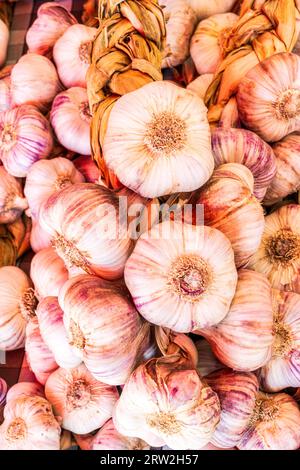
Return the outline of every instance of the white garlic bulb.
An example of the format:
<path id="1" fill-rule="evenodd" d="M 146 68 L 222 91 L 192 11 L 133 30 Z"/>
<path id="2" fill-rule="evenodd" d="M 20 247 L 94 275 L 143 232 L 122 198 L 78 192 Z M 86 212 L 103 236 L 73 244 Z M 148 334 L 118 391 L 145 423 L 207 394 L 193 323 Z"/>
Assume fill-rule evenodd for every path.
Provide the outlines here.
<path id="1" fill-rule="evenodd" d="M 75 368 L 69 369 L 58 368 L 48 379 L 45 386 L 46 399 L 52 404 L 55 415 L 61 417 L 62 421 L 61 425 L 65 429 L 80 434 L 86 434 L 100 428 L 112 415 L 113 409 L 119 395 L 116 387 L 107 385 L 94 378 L 89 372 L 83 364 Z"/>
<path id="2" fill-rule="evenodd" d="M 193 9 L 197 15 L 199 19 L 206 18 L 213 15 L 220 13 L 229 12 L 234 5 L 237 0 L 187 0 L 187 2 Z"/>
<path id="3" fill-rule="evenodd" d="M 152 198 L 176 192 L 185 192 L 192 191 L 202 186 L 209 178 L 213 170 L 213 158 L 211 147 L 210 132 L 207 117 L 207 110 L 202 100 L 193 93 L 170 82 L 157 81 L 146 85 L 137 90 L 122 96 L 114 105 L 110 113 L 103 149 L 105 162 L 108 168 L 113 171 L 123 184 L 142 196 Z"/>
<path id="4" fill-rule="evenodd" d="M 68 272 L 62 259 L 58 256 L 53 248 L 49 247 L 40 251 L 33 257 L 30 268 L 30 275 L 35 287 L 35 292 L 38 299 L 41 299 L 48 296 L 58 296 L 59 291 L 68 278 Z"/>
<path id="5" fill-rule="evenodd" d="M 190 53 L 197 70 L 198 74 L 206 74 L 215 73 L 224 56 L 223 46 L 222 45 L 228 34 L 230 34 L 231 29 L 239 17 L 233 13 L 224 13 L 211 16 L 208 18 L 201 21 L 198 25 L 191 40 Z"/>

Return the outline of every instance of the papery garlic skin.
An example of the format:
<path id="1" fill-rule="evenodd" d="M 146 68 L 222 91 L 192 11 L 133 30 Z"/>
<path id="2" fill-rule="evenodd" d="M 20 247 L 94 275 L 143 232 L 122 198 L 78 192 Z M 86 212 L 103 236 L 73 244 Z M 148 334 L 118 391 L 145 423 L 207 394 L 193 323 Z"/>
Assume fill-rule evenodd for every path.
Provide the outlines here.
<path id="1" fill-rule="evenodd" d="M 120 398 L 116 405 L 113 418 L 114 424 L 119 432 L 125 436 L 138 437 L 142 439 L 152 446 L 158 447 L 166 444 L 172 449 L 199 449 L 208 443 L 219 421 L 220 409 L 218 397 L 206 383 L 202 382 L 196 370 L 177 370 L 167 356 L 166 358 L 154 359 L 139 367 L 132 373 L 123 390 Z"/>
<path id="2" fill-rule="evenodd" d="M 28 206 L 27 200 L 24 198 L 23 193 L 21 182 L 7 172 L 2 165 L 0 168 L 0 223 L 3 224 L 11 223 L 20 217 L 22 213 Z"/>
<path id="3" fill-rule="evenodd" d="M 300 295 L 292 292 L 284 292 L 273 288 L 272 293 L 274 318 L 273 319 L 273 331 L 274 337 L 272 349 L 272 356 L 266 365 L 260 371 L 259 375 L 263 390 L 270 392 L 276 392 L 289 387 L 300 387 Z"/>
<path id="4" fill-rule="evenodd" d="M 34 106 L 28 105 L 23 105 L 6 112 L 0 113 L 0 157 L 6 170 L 12 175 L 18 177 L 25 177 L 32 165 L 38 160 L 49 157 L 53 144 L 53 139 L 49 122 Z"/>
<path id="5" fill-rule="evenodd" d="M 32 219 L 32 227 L 30 235 L 30 243 L 32 250 L 36 253 L 43 249 L 47 248 L 52 247 L 51 238 L 51 237 L 46 231 L 42 229 L 38 221 L 34 219 Z"/>
<path id="6" fill-rule="evenodd" d="M 300 150 L 300 134 L 296 133 L 292 133 L 273 145 L 273 150 L 276 157 L 276 173 L 269 187 L 264 200 L 264 203 L 268 205 L 272 204 L 292 193 L 297 192 L 300 188 L 300 160 L 299 156 Z"/>
<path id="7" fill-rule="evenodd" d="M 205 377 L 208 384 L 217 394 L 219 398 L 221 407 L 221 414 L 220 421 L 211 439 L 211 443 L 216 446 L 222 448 L 231 448 L 236 446 L 240 440 L 250 419 L 254 409 L 259 387 L 257 377 L 252 373 L 232 371 L 228 369 L 223 369 L 212 373 Z"/>
<path id="8" fill-rule="evenodd" d="M 90 50 L 95 36 L 97 32 L 96 28 L 86 26 L 80 24 L 76 24 L 69 27 L 57 41 L 53 50 L 53 56 L 60 79 L 66 88 L 77 87 L 86 87 L 86 74 L 90 64 Z"/>
<path id="9" fill-rule="evenodd" d="M 7 402 L 11 400 L 13 400 L 20 397 L 26 397 L 39 396 L 45 398 L 43 386 L 40 383 L 36 382 L 19 382 L 15 384 L 9 389 L 9 390 L 7 394 L 6 399 Z"/>
<path id="10" fill-rule="evenodd" d="M 197 349 L 198 354 L 198 358 L 197 369 L 199 372 L 201 377 L 204 377 L 211 373 L 219 370 L 224 368 L 224 366 L 216 357 L 213 353 L 209 343 L 203 338 L 195 342 L 195 345 Z"/>
<path id="11" fill-rule="evenodd" d="M 215 73 L 223 57 L 222 43 L 238 19 L 237 15 L 233 13 L 223 13 L 221 14 L 213 15 L 201 21 L 198 25 L 191 39 L 190 53 L 197 70 L 200 75 L 203 74 Z"/>
<path id="12" fill-rule="evenodd" d="M 276 173 L 276 158 L 272 148 L 261 139 L 254 133 L 245 129 L 238 129 L 232 128 L 228 129 L 216 128 L 212 135 L 212 145 L 215 163 L 216 167 L 228 163 L 240 163 L 246 166 L 252 172 L 254 179 L 254 188 L 253 193 L 260 202 L 263 199 Z"/>
<path id="13" fill-rule="evenodd" d="M 197 94 L 197 96 L 203 100 L 204 100 L 206 93 L 207 90 L 213 79 L 214 75 L 213 73 L 208 73 L 202 75 L 198 77 L 187 85 L 187 89 Z"/>
<path id="14" fill-rule="evenodd" d="M 65 158 L 59 157 L 49 160 L 41 160 L 32 165 L 28 172 L 25 185 L 24 190 L 30 209 L 31 217 L 38 218 L 40 208 L 44 201 L 46 201 L 51 194 L 67 186 L 72 184 L 84 182 L 84 176 L 77 170 L 72 162 Z"/>
<path id="15" fill-rule="evenodd" d="M 26 324 L 28 320 L 34 313 L 36 302 L 30 278 L 19 268 L 14 266 L 6 266 L 0 268 L 0 350 L 7 351 L 18 349 L 24 346 L 25 332 Z"/>
<path id="16" fill-rule="evenodd" d="M 185 0 L 168 0 L 167 2 L 164 0 L 159 0 L 159 4 L 164 7 L 163 10 L 164 16 L 166 23 L 166 29 L 167 35 L 166 42 L 167 44 L 164 51 L 165 56 L 163 60 L 162 67 L 174 67 L 183 63 L 189 55 L 189 47 L 190 39 L 194 30 L 196 19 L 195 13 Z"/>
<path id="17" fill-rule="evenodd" d="M 183 224 L 179 222 L 166 221 L 156 225 L 148 232 L 142 234 L 136 244 L 133 252 L 126 263 L 124 276 L 126 284 L 141 315 L 149 322 L 166 327 L 179 332 L 188 332 L 216 324 L 224 318 L 228 311 L 235 292 L 237 277 L 232 248 L 227 238 L 219 231 L 208 227 Z"/>
<path id="18" fill-rule="evenodd" d="M 47 400 L 38 396 L 25 397 L 24 396 L 10 400 L 7 404 L 4 410 L 4 421 L 0 428 L 0 450 L 60 450 L 60 435 L 61 429 L 52 412 L 51 406 Z"/>
<path id="19" fill-rule="evenodd" d="M 214 172 L 209 182 L 201 189 L 197 200 L 197 204 L 202 204 L 204 209 L 204 223 L 219 230 L 224 233 L 230 241 L 235 255 L 235 262 L 237 267 L 242 267 L 246 266 L 251 256 L 255 253 L 259 246 L 264 228 L 265 223 L 263 210 L 261 205 L 253 194 L 254 188 L 254 182 L 253 175 L 247 167 L 238 163 L 228 163 L 218 167 Z"/>
<path id="20" fill-rule="evenodd" d="M 83 176 L 85 180 L 86 181 L 90 183 L 95 183 L 100 184 L 101 180 L 101 174 L 99 169 L 90 156 L 87 156 L 83 155 L 85 156 L 80 156 L 74 159 L 72 162 L 76 168 Z"/>
<path id="21" fill-rule="evenodd" d="M 39 251 L 32 259 L 30 270 L 30 275 L 35 287 L 35 292 L 38 299 L 41 299 L 48 296 L 58 296 L 60 289 L 68 279 L 68 272 L 63 261 L 56 253 L 54 249 L 50 247 Z"/>
<path id="22" fill-rule="evenodd" d="M 57 297 L 52 297 L 48 296 L 41 300 L 38 305 L 36 312 L 39 324 L 40 332 L 43 340 L 53 354 L 55 361 L 60 367 L 69 368 L 76 367 L 82 362 L 80 357 L 76 356 L 73 349 L 68 342 L 67 332 L 64 325 L 63 318 L 63 312 L 58 303 Z"/>
<path id="23" fill-rule="evenodd" d="M 250 260 L 249 267 L 266 275 L 271 283 L 272 287 L 282 290 L 293 291 L 300 294 L 300 206 L 295 204 L 289 204 L 279 208 L 274 212 L 265 217 L 265 228 L 259 248 Z"/>
<path id="24" fill-rule="evenodd" d="M 84 434 L 94 431 L 102 426 L 112 415 L 114 406 L 119 396 L 117 388 L 105 384 L 95 379 L 89 372 L 83 364 L 75 368 L 69 369 L 60 368 L 49 377 L 45 386 L 45 393 L 48 400 L 53 405 L 54 414 L 62 418 L 62 427 L 75 433 Z"/>
<path id="25" fill-rule="evenodd" d="M 90 133 L 91 115 L 89 109 L 87 94 L 86 89 L 79 87 L 73 87 L 65 91 L 64 91 L 57 95 L 53 102 L 51 110 L 50 119 L 56 135 L 60 143 L 69 150 L 85 155 L 91 155 L 90 138 Z"/>
<path id="26" fill-rule="evenodd" d="M 292 132 L 300 130 L 300 58 L 295 54 L 286 52 L 282 52 L 271 56 L 261 62 L 249 71 L 239 84 L 237 95 L 237 100 L 240 117 L 245 126 L 255 132 L 263 139 L 268 142 L 273 142 L 278 141 Z"/>
<path id="27" fill-rule="evenodd" d="M 91 435 L 93 434 L 83 436 L 77 435 L 75 437 L 77 443 L 81 450 L 93 450 L 97 451 L 102 450 L 149 450 L 150 446 L 145 442 L 140 439 L 134 438 L 130 438 L 123 435 L 118 432 L 115 427 L 112 419 L 107 421 L 95 435 Z"/>
<path id="28" fill-rule="evenodd" d="M 38 54 L 45 55 L 51 54 L 53 46 L 59 38 L 66 30 L 70 26 L 77 23 L 76 19 L 63 5 L 56 2 L 45 2 L 38 8 L 37 17 L 28 30 L 26 36 L 26 41 L 29 52 L 33 52 Z"/>
<path id="29" fill-rule="evenodd" d="M 42 111 L 46 110 L 54 98 L 62 89 L 55 67 L 51 61 L 45 57 L 34 53 L 28 53 L 20 58 L 11 73 L 11 87 L 12 97 L 14 105 L 20 105 L 25 103 L 35 105 Z"/>
<path id="30" fill-rule="evenodd" d="M 206 338 L 210 344 L 214 353 L 223 364 L 237 371 L 252 371 L 257 369 L 267 363 L 271 356 L 271 351 L 273 340 L 272 328 L 273 324 L 273 316 L 271 296 L 271 287 L 265 276 L 247 269 L 242 269 L 237 273 L 239 274 L 236 292 L 229 311 L 227 315 L 223 321 L 213 327 L 200 330 L 200 334 Z"/>
<path id="31" fill-rule="evenodd" d="M 187 0 L 187 2 L 193 9 L 197 15 L 199 19 L 206 18 L 213 15 L 220 13 L 229 12 L 233 6 L 236 0 L 209 0 L 211 1 L 203 0 Z"/>
<path id="32" fill-rule="evenodd" d="M 253 414 L 241 440 L 237 446 L 239 450 L 297 450 L 300 446 L 300 410 L 295 400 L 285 393 L 281 393 L 270 395 L 260 392 L 257 397 L 256 404 Z"/>
<path id="33" fill-rule="evenodd" d="M 62 288 L 59 295 L 59 303 L 64 313 L 64 323 L 67 331 L 69 342 L 73 347 L 74 351 L 83 361 L 88 369 L 95 378 L 110 385 L 121 385 L 125 382 L 135 364 L 138 353 L 142 353 L 148 346 L 149 328 L 142 320 L 138 314 L 125 288 L 114 282 L 105 281 L 98 277 L 87 275 L 72 277 Z"/>
<path id="34" fill-rule="evenodd" d="M 124 185 L 143 196 L 151 198 L 178 192 L 189 192 L 201 187 L 209 178 L 213 170 L 213 159 L 211 149 L 210 132 L 207 117 L 207 110 L 202 100 L 193 93 L 167 81 L 158 81 L 146 85 L 135 91 L 122 96 L 114 105 L 110 113 L 103 149 L 105 162 L 108 168 L 113 171 Z"/>
<path id="35" fill-rule="evenodd" d="M 0 112 L 5 111 L 11 109 L 12 103 L 11 104 L 12 99 L 11 94 L 11 87 L 10 72 L 9 72 L 2 77 L 2 74 L 0 74 Z"/>
<path id="36" fill-rule="evenodd" d="M 47 379 L 51 373 L 55 371 L 59 367 L 55 361 L 54 356 L 47 346 L 43 340 L 41 335 L 37 317 L 32 317 L 28 323 L 27 322 L 26 331 L 25 346 L 26 356 L 31 369 L 35 376 L 38 382 L 45 386 Z"/>
<path id="37" fill-rule="evenodd" d="M 132 242 L 129 238 L 125 221 L 119 220 L 119 202 L 117 196 L 110 190 L 102 186 L 89 183 L 78 183 L 65 188 L 49 197 L 40 213 L 40 222 L 43 228 L 51 235 L 52 243 L 58 254 L 64 261 L 70 273 L 84 273 L 95 274 L 108 279 L 116 279 L 122 276 L 124 269 L 125 263 L 132 249 Z"/>

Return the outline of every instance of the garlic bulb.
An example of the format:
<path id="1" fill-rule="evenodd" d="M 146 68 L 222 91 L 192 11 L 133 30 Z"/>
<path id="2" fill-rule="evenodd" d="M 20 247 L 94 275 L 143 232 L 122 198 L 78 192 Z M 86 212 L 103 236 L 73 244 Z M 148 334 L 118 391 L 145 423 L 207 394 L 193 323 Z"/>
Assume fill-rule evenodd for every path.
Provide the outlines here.
<path id="1" fill-rule="evenodd" d="M 7 24 L 0 18 L 0 42 L 1 46 L 0 51 L 0 68 L 3 66 L 6 60 L 7 50 L 9 39 L 9 28 Z"/>
<path id="2" fill-rule="evenodd" d="M 211 439 L 211 443 L 217 447 L 226 448 L 231 448 L 236 446 L 240 440 L 245 429 L 253 413 L 259 388 L 257 377 L 252 373 L 232 371 L 228 369 L 222 369 L 205 377 L 208 384 L 219 397 L 221 408 L 221 412 L 220 421 Z"/>
<path id="3" fill-rule="evenodd" d="M 256 404 L 252 416 L 240 442 L 237 447 L 241 450 L 297 450 L 300 446 L 300 412 L 297 404 L 295 400 L 285 393 L 281 393 L 270 395 L 260 392 L 256 399 Z"/>
<path id="4" fill-rule="evenodd" d="M 99 185 L 101 178 L 101 174 L 99 169 L 90 156 L 80 156 L 76 158 L 72 162 L 76 168 L 83 176 L 85 180 L 86 181 L 90 183 L 98 183 Z"/>
<path id="5" fill-rule="evenodd" d="M 259 248 L 249 262 L 249 267 L 266 275 L 274 288 L 300 293 L 300 206 L 295 204 L 289 204 L 282 207 L 265 217 L 265 228 Z"/>
<path id="6" fill-rule="evenodd" d="M 223 364 L 219 362 L 219 361 L 213 353 L 209 343 L 203 338 L 195 342 L 195 344 L 198 354 L 198 359 L 197 370 L 199 371 L 201 378 L 211 373 L 224 368 Z"/>
<path id="7" fill-rule="evenodd" d="M 161 325 L 179 332 L 189 332 L 204 327 L 216 324 L 224 318 L 228 311 L 236 289 L 237 275 L 234 263 L 233 251 L 227 238 L 220 231 L 207 227 L 167 221 L 154 226 L 149 232 L 142 235 L 137 242 L 134 249 L 125 266 L 125 281 L 137 308 L 146 320 L 157 325 Z"/>
<path id="8" fill-rule="evenodd" d="M 32 259 L 30 271 L 30 275 L 35 287 L 35 292 L 38 299 L 41 299 L 48 296 L 58 296 L 59 290 L 68 279 L 68 272 L 63 261 L 56 253 L 54 249 L 52 247 L 46 248 L 38 252 Z"/>
<path id="9" fill-rule="evenodd" d="M 95 274 L 107 278 L 115 279 L 122 276 L 125 263 L 131 251 L 132 243 L 127 234 L 127 228 L 119 213 L 118 198 L 113 192 L 102 186 L 89 183 L 82 183 L 69 186 L 54 194 L 48 199 L 40 214 L 40 222 L 45 230 L 51 235 L 53 246 L 64 261 L 69 271 L 73 273 L 84 273 Z"/>
<path id="10" fill-rule="evenodd" d="M 48 2 L 41 4 L 37 12 L 37 17 L 28 30 L 26 36 L 26 41 L 29 52 L 45 55 L 51 54 L 53 46 L 56 42 L 69 27 L 69 26 L 77 23 L 76 18 L 61 4 L 54 2 Z"/>
<path id="11" fill-rule="evenodd" d="M 254 186 L 254 180 L 250 170 L 243 165 L 236 163 L 227 163 L 217 168 L 207 185 L 201 190 L 197 200 L 197 204 L 202 204 L 204 209 L 204 220 L 205 224 L 215 228 L 224 233 L 230 241 L 235 255 L 235 262 L 238 268 L 247 265 L 251 256 L 255 253 L 259 246 L 264 228 L 264 216 L 262 207 L 253 194 Z"/>
<path id="12" fill-rule="evenodd" d="M 212 145 L 215 162 L 216 167 L 226 163 L 240 163 L 244 165 L 251 171 L 254 178 L 254 189 L 253 193 L 260 202 L 264 197 L 268 188 L 274 177 L 276 172 L 276 159 L 272 148 L 261 139 L 253 132 L 243 129 L 238 129 L 232 128 L 228 129 L 216 128 L 212 135 Z"/>
<path id="13" fill-rule="evenodd" d="M 39 383 L 45 385 L 47 379 L 51 373 L 55 371 L 58 367 L 53 355 L 43 340 L 40 331 L 37 317 L 31 318 L 26 327 L 26 333 L 25 346 L 26 356 L 31 369 Z"/>
<path id="14" fill-rule="evenodd" d="M 86 74 L 90 64 L 90 54 L 93 40 L 98 29 L 79 24 L 76 24 L 69 27 L 57 41 L 53 50 L 53 56 L 61 82 L 66 88 L 77 87 L 86 87 Z"/>
<path id="15" fill-rule="evenodd" d="M 233 13 L 223 13 L 211 16 L 201 21 L 198 25 L 191 40 L 190 53 L 198 73 L 201 74 L 215 73 L 223 58 L 223 42 L 230 33 L 231 29 L 234 25 L 239 17 Z"/>
<path id="16" fill-rule="evenodd" d="M 292 132 L 300 130 L 300 87 L 299 83 L 300 79 L 300 58 L 295 54 L 286 52 L 282 52 L 271 56 L 261 62 L 249 71 L 241 81 L 238 88 L 237 96 L 237 100 L 241 121 L 251 130 L 255 132 L 267 142 L 273 142 L 281 139 Z"/>
<path id="17" fill-rule="evenodd" d="M 72 162 L 65 158 L 58 157 L 50 160 L 41 160 L 32 165 L 27 175 L 24 191 L 29 204 L 31 216 L 35 218 L 38 218 L 40 208 L 43 202 L 47 200 L 50 195 L 69 185 L 85 181 L 83 175 L 77 170 Z"/>
<path id="18" fill-rule="evenodd" d="M 36 313 L 38 320 L 41 336 L 43 340 L 53 355 L 57 364 L 61 367 L 69 368 L 78 366 L 82 362 L 80 358 L 76 356 L 72 348 L 69 344 L 66 331 L 63 320 L 63 312 L 59 306 L 57 298 L 48 296 L 41 300 L 38 305 Z"/>
<path id="19" fill-rule="evenodd" d="M 78 87 L 74 87 L 64 91 L 57 95 L 53 102 L 51 110 L 50 119 L 56 135 L 61 145 L 72 151 L 85 155 L 91 155 L 90 138 L 90 133 L 91 115 L 89 109 L 87 94 L 86 89 Z"/>
<path id="20" fill-rule="evenodd" d="M 36 253 L 43 249 L 48 248 L 52 246 L 51 240 L 51 236 L 44 230 L 42 228 L 37 220 L 33 219 L 32 220 L 32 227 L 30 235 L 30 243 L 32 250 Z"/>
<path id="21" fill-rule="evenodd" d="M 4 410 L 4 421 L 0 428 L 0 450 L 59 450 L 60 446 L 60 435 L 61 429 L 52 412 L 51 406 L 47 400 L 38 396 L 33 396 L 29 397 L 20 397 L 9 401 Z"/>
<path id="22" fill-rule="evenodd" d="M 189 55 L 189 47 L 190 39 L 194 30 L 196 19 L 193 9 L 189 6 L 185 0 L 159 0 L 159 4 L 164 7 L 163 10 L 164 16 L 166 23 L 166 32 L 167 36 L 166 41 L 167 43 L 164 52 L 164 57 L 162 67 L 174 67 L 183 63 Z"/>
<path id="23" fill-rule="evenodd" d="M 213 15 L 220 13 L 229 12 L 234 5 L 234 3 L 237 1 L 235 0 L 187 0 L 187 2 L 192 8 L 195 12 L 199 19 L 206 18 Z"/>
<path id="24" fill-rule="evenodd" d="M 187 85 L 187 89 L 196 93 L 198 97 L 204 100 L 206 93 L 207 90 L 213 79 L 214 75 L 213 73 L 209 73 L 201 75 Z"/>
<path id="25" fill-rule="evenodd" d="M 228 314 L 222 322 L 212 327 L 201 329 L 199 333 L 208 340 L 212 348 L 213 352 L 222 363 L 235 370 L 246 371 L 252 371 L 257 369 L 267 363 L 271 356 L 271 351 L 273 340 L 272 329 L 273 317 L 270 285 L 265 276 L 250 270 L 240 269 L 236 292 Z"/>
<path id="26" fill-rule="evenodd" d="M 11 400 L 13 400 L 17 398 L 27 396 L 27 397 L 38 396 L 45 398 L 43 386 L 37 382 L 19 382 L 15 384 L 9 389 L 9 390 L 7 394 L 6 399 L 7 402 Z"/>
<path id="27" fill-rule="evenodd" d="M 168 354 L 164 357 L 152 359 L 135 369 L 126 383 L 119 399 L 115 407 L 113 418 L 115 427 L 122 435 L 141 438 L 150 445 L 155 447 L 166 445 L 172 449 L 198 449 L 206 445 L 210 440 L 220 418 L 220 405 L 217 395 L 201 378 L 190 362 L 183 359 L 180 353 L 174 351 L 174 354 Z"/>
<path id="28" fill-rule="evenodd" d="M 300 161 L 299 157 L 300 147 L 300 134 L 292 133 L 273 145 L 274 153 L 276 157 L 276 174 L 269 187 L 265 197 L 264 202 L 269 205 L 299 190 L 300 188 Z"/>
<path id="29" fill-rule="evenodd" d="M 273 289 L 272 295 L 273 301 L 273 330 L 274 338 L 272 348 L 272 356 L 269 361 L 260 371 L 260 378 L 263 389 L 269 392 L 274 392 L 282 390 L 289 387 L 300 387 L 300 295 L 292 292 L 285 292 Z"/>
<path id="30" fill-rule="evenodd" d="M 63 428 L 79 434 L 85 434 L 94 431 L 100 427 L 111 417 L 114 406 L 119 396 L 117 388 L 105 384 L 95 379 L 89 372 L 83 364 L 75 368 L 69 369 L 60 368 L 50 375 L 45 386 L 45 391 L 46 397 L 53 407 L 54 414 L 62 419 L 61 425 Z"/>
<path id="31" fill-rule="evenodd" d="M 124 95 L 116 102 L 111 110 L 104 142 L 104 157 L 107 167 L 112 170 L 124 185 L 143 196 L 152 198 L 176 192 L 189 192 L 201 187 L 209 178 L 213 170 L 213 158 L 211 150 L 210 133 L 207 118 L 207 110 L 202 100 L 193 93 L 167 81 L 162 82 L 158 81 L 146 85 L 136 91 Z"/>
<path id="32" fill-rule="evenodd" d="M 1 165 L 0 170 L 0 223 L 5 224 L 14 222 L 22 213 L 28 206 L 27 200 L 24 198 L 22 188 L 21 182 L 11 175 Z"/>
<path id="33" fill-rule="evenodd" d="M 0 410 L 2 406 L 3 407 L 6 401 L 8 387 L 6 381 L 2 378 L 0 376 Z"/>
<path id="34" fill-rule="evenodd" d="M 0 350 L 5 351 L 18 349 L 24 346 L 25 330 L 26 324 L 29 318 L 34 315 L 34 310 L 36 305 L 36 301 L 32 287 L 32 284 L 28 276 L 20 269 L 14 266 L 6 266 L 0 268 Z"/>
<path id="35" fill-rule="evenodd" d="M 124 383 L 135 364 L 137 354 L 148 347 L 149 326 L 142 321 L 134 307 L 125 289 L 117 283 L 112 283 L 95 276 L 87 275 L 80 275 L 72 278 L 66 282 L 59 294 L 59 303 L 64 313 L 64 322 L 70 343 L 73 347 L 76 354 L 81 357 L 87 368 L 96 379 L 111 385 L 119 385 Z"/>
<path id="36" fill-rule="evenodd" d="M 76 435 L 75 438 L 77 443 L 81 450 L 97 450 L 95 451 L 104 450 L 149 450 L 150 446 L 145 442 L 140 439 L 134 438 L 130 438 L 123 435 L 118 432 L 115 427 L 112 418 L 106 422 L 98 432 L 94 435 L 90 434 L 86 435 Z"/>
<path id="37" fill-rule="evenodd" d="M 62 89 L 55 67 L 50 60 L 43 56 L 33 53 L 28 53 L 20 58 L 11 73 L 11 88 L 13 103 L 16 105 L 20 105 L 26 103 L 33 104 L 43 111 L 47 109 L 54 98 Z"/>
<path id="38" fill-rule="evenodd" d="M 10 78 L 11 68 L 8 67 L 3 70 L 0 71 L 0 112 L 10 110 L 12 105 L 11 88 L 11 80 Z"/>
<path id="39" fill-rule="evenodd" d="M 0 113 L 0 157 L 6 170 L 13 176 L 22 177 L 26 176 L 32 164 L 38 160 L 49 157 L 53 144 L 53 139 L 48 120 L 34 107 L 30 105 L 23 105 L 6 112 Z"/>

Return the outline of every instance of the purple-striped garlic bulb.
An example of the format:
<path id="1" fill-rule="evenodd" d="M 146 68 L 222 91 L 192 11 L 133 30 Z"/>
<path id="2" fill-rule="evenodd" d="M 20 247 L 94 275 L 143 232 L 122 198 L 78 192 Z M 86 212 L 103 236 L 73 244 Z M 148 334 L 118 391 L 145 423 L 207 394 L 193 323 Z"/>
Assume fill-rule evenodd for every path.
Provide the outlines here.
<path id="1" fill-rule="evenodd" d="M 44 229 L 50 234 L 53 245 L 59 255 L 64 261 L 69 271 L 73 274 L 85 273 L 93 274 L 110 279 L 120 278 L 123 274 L 125 263 L 132 249 L 132 244 L 127 231 L 127 222 L 119 211 L 119 201 L 117 196 L 111 191 L 103 186 L 86 183 L 78 183 L 67 187 L 58 192 L 51 195 L 45 203 L 40 213 L 39 221 Z"/>
<path id="2" fill-rule="evenodd" d="M 276 173 L 276 161 L 274 153 L 271 147 L 253 132 L 245 129 L 233 128 L 228 129 L 216 128 L 212 135 L 212 145 L 215 162 L 216 167 L 228 163 L 239 163 L 244 165 L 251 171 L 254 178 L 254 188 L 253 193 L 260 202 L 264 197 L 266 192 Z"/>
<path id="3" fill-rule="evenodd" d="M 236 292 L 228 313 L 222 322 L 214 326 L 202 329 L 198 332 L 207 339 L 211 346 L 213 352 L 223 364 L 237 371 L 253 371 L 266 364 L 271 356 L 273 337 L 272 324 L 273 326 L 273 316 L 270 284 L 264 275 L 250 270 L 242 269 L 239 272 Z"/>
<path id="4" fill-rule="evenodd" d="M 78 434 L 86 434 L 96 430 L 102 426 L 107 420 L 111 418 L 114 406 L 119 396 L 119 394 L 116 387 L 105 384 L 93 377 L 83 364 L 76 367 L 67 369 L 60 368 L 50 375 L 45 386 L 45 392 L 47 400 L 51 403 L 55 415 L 61 418 L 61 426 L 65 429 Z"/>
<path id="5" fill-rule="evenodd" d="M 6 170 L 12 175 L 18 177 L 22 177 L 26 176 L 29 170 L 34 163 L 38 160 L 49 157 L 53 144 L 53 139 L 49 122 L 34 106 L 28 105 L 22 105 L 5 112 L 0 113 L 0 157 Z"/>
<path id="6" fill-rule="evenodd" d="M 229 369 L 221 369 L 206 376 L 205 379 L 209 385 L 219 397 L 221 409 L 220 421 L 211 439 L 211 443 L 216 446 L 222 448 L 231 448 L 236 446 L 240 440 L 253 413 L 259 388 L 258 380 L 254 373 L 233 371 Z"/>
<path id="7" fill-rule="evenodd" d="M 166 327 L 178 332 L 190 332 L 197 329 L 214 325 L 221 321 L 227 314 L 236 289 L 237 276 L 232 248 L 227 238 L 219 231 L 213 228 L 202 226 L 170 221 L 166 221 L 152 227 L 150 231 L 141 235 L 136 244 L 132 254 L 127 261 L 125 269 L 125 282 L 141 315 L 149 322 Z"/>
<path id="8" fill-rule="evenodd" d="M 273 334 L 274 336 L 272 348 L 272 356 L 268 362 L 261 368 L 259 375 L 262 388 L 268 392 L 276 392 L 289 387 L 300 387 L 300 295 L 292 292 L 285 292 L 274 289 L 272 290 L 273 310 Z"/>

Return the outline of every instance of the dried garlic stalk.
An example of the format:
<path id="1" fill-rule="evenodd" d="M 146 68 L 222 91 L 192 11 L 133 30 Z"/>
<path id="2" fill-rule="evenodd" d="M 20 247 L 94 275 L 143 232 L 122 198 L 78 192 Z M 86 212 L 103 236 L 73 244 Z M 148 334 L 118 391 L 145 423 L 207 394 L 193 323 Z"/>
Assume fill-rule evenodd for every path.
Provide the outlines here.
<path id="1" fill-rule="evenodd" d="M 93 115 L 91 135 L 92 154 L 108 186 L 115 188 L 120 187 L 120 183 L 114 174 L 106 168 L 102 156 L 102 146 L 110 111 L 113 105 L 119 97 L 142 86 L 147 83 L 162 79 L 161 71 L 162 53 L 164 46 L 166 33 L 164 17 L 157 0 L 100 0 L 98 14 L 100 25 L 92 48 L 91 65 L 87 74 L 88 93 L 91 111 Z"/>

